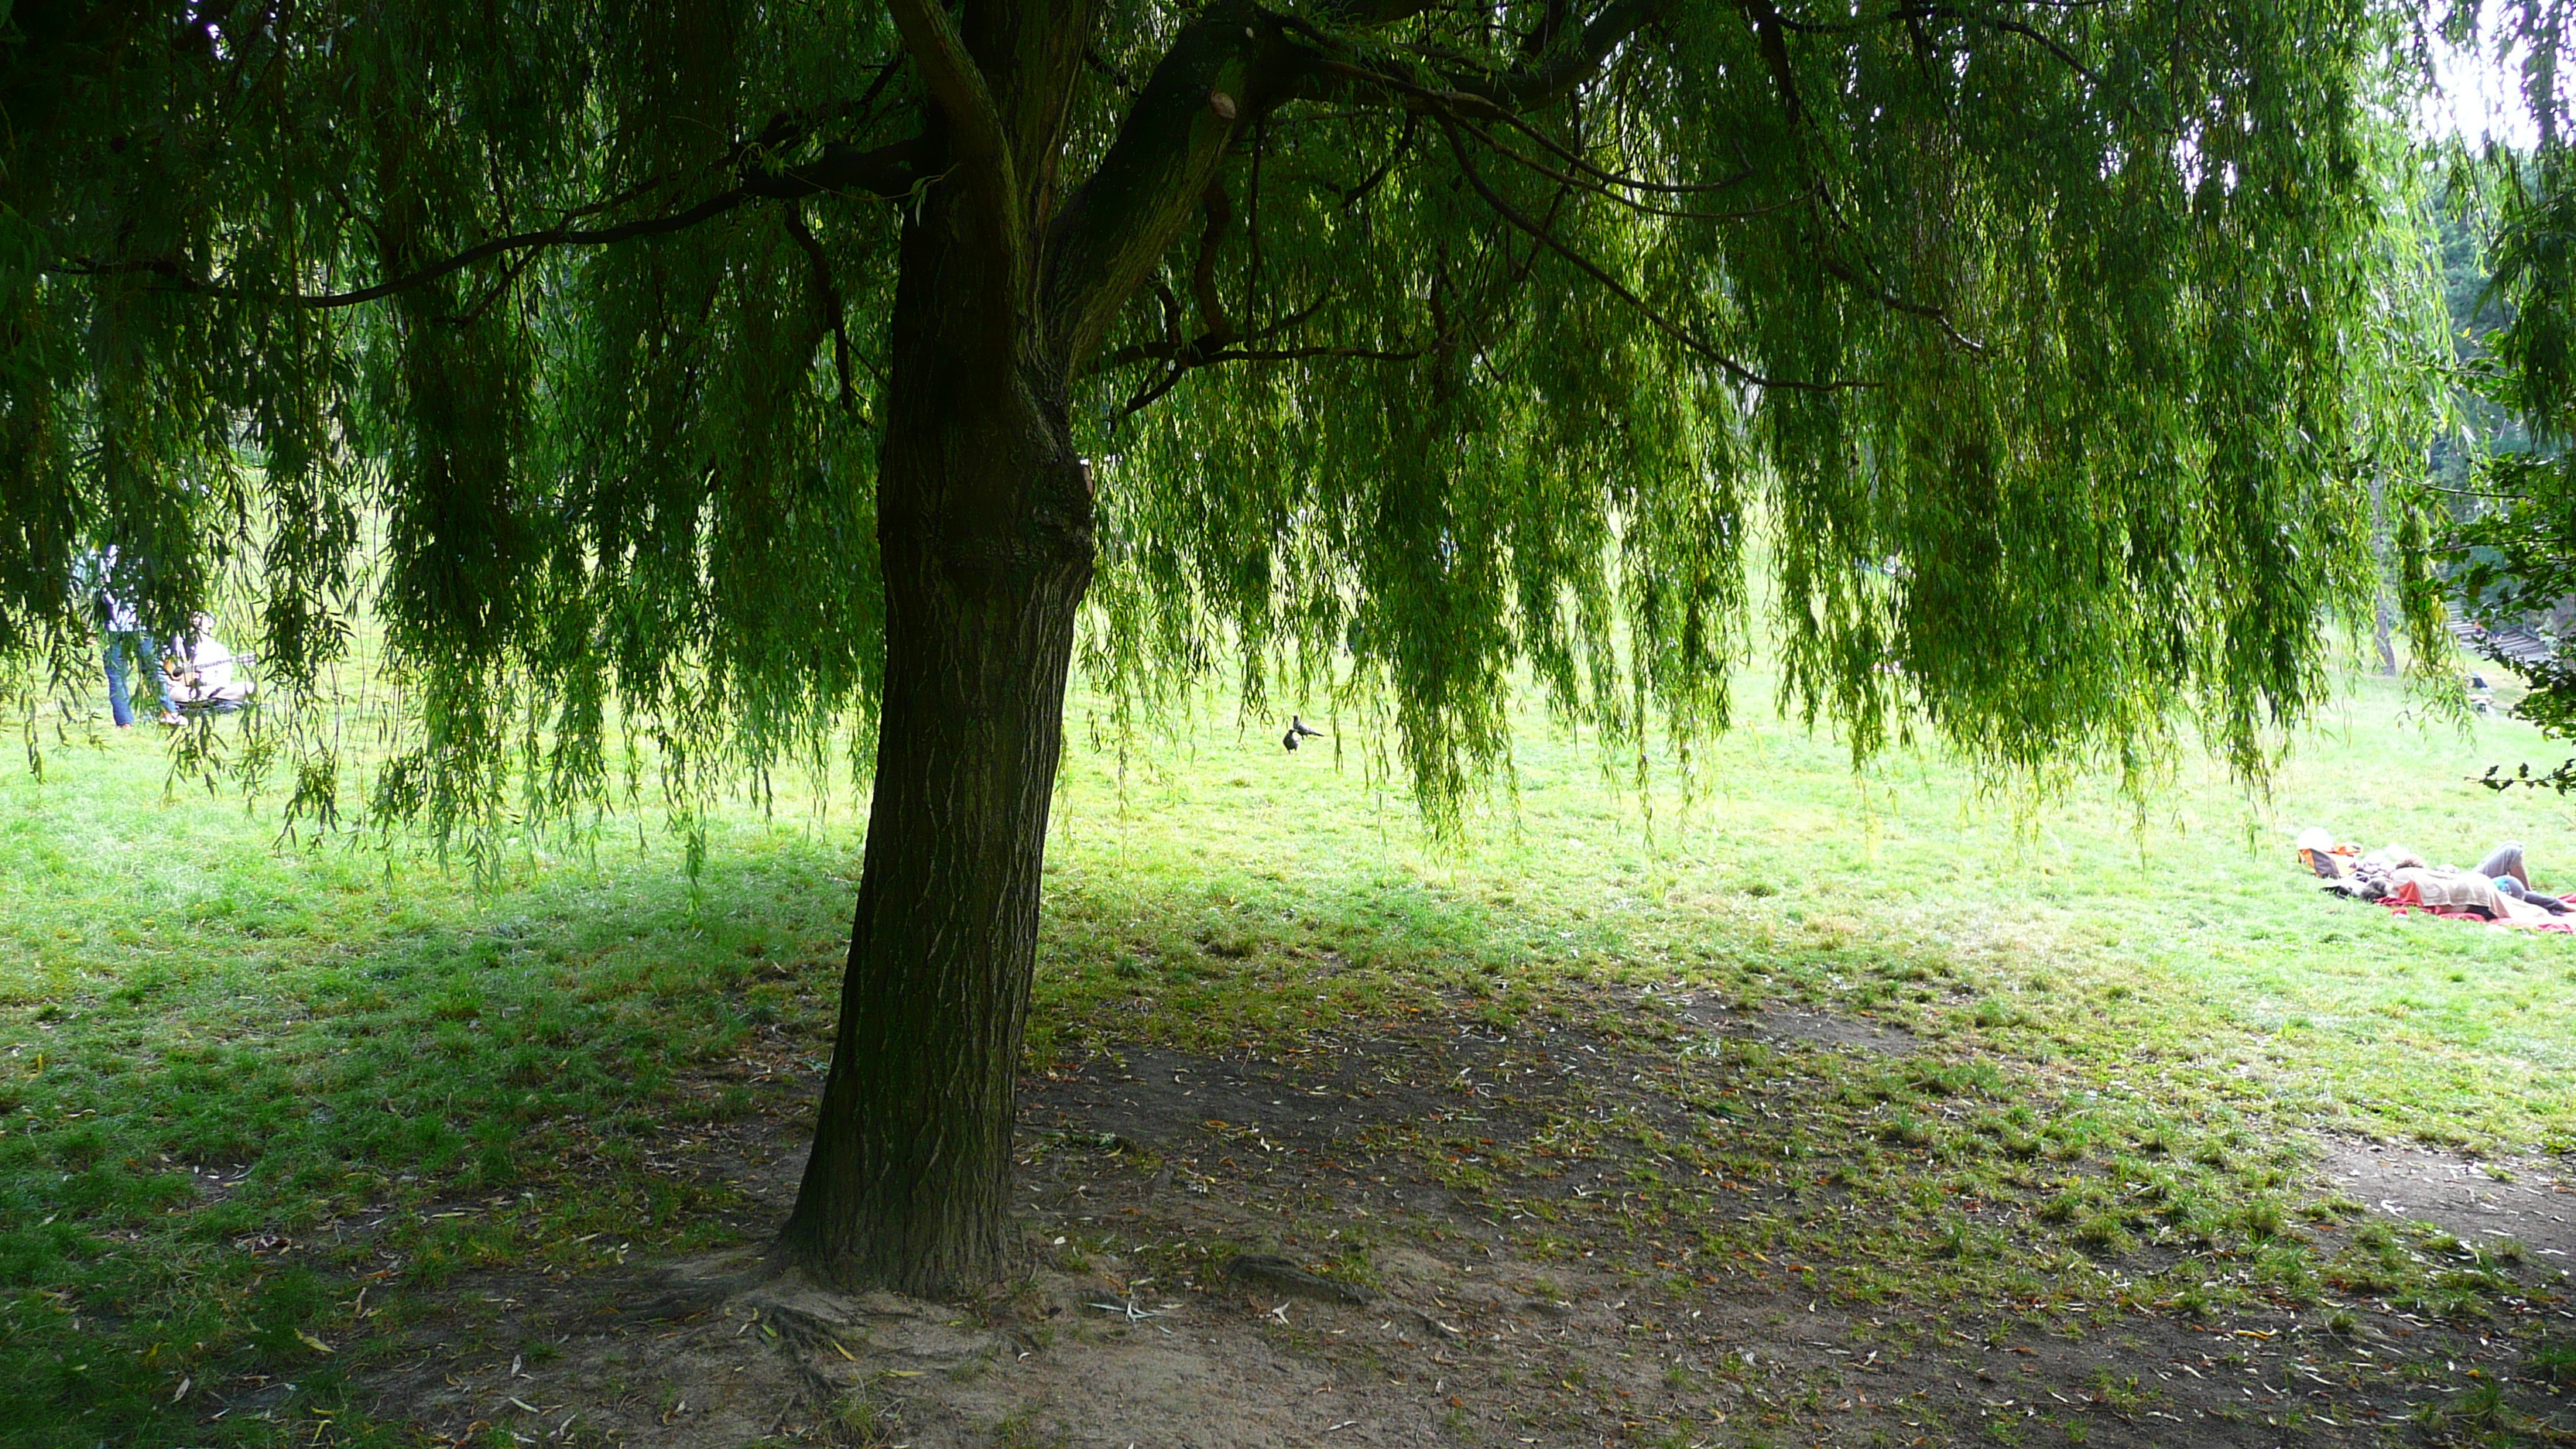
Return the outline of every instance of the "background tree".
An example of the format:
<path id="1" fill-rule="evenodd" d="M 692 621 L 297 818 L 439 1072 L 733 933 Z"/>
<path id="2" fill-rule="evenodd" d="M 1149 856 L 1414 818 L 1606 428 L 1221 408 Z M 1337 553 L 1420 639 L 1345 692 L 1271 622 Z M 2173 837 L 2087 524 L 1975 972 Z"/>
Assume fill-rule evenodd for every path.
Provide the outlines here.
<path id="1" fill-rule="evenodd" d="M 2467 423 L 2457 444 L 2435 454 L 2449 504 L 2434 548 L 2443 565 L 2443 584 L 2469 622 L 2498 632 L 2560 623 L 2576 596 L 2576 479 L 2566 447 L 2576 432 L 2576 156 L 2571 156 L 2563 62 L 2572 13 L 2556 0 L 2520 0 L 2499 6 L 2457 5 L 2448 18 L 2450 34 L 2489 67 L 2519 77 L 2519 104 L 2533 127 L 2528 147 L 2490 144 L 2482 155 L 2455 155 L 2445 224 L 2450 287 Z M 2483 652 L 2524 676 L 2532 689 L 2514 710 L 2556 738 L 2576 733 L 2576 663 L 2489 644 Z M 2491 768 L 2487 782 L 2500 789 L 2518 781 L 2576 790 L 2576 760 L 2536 777 L 2526 763 L 2510 778 Z"/>
<path id="2" fill-rule="evenodd" d="M 1869 750 L 1921 724 L 1998 770 L 2140 765 L 2190 727 L 2248 771 L 2325 689 L 2322 616 L 2370 601 L 2369 473 L 2422 453 L 2416 355 L 2440 325 L 2391 118 L 2404 16 L 2346 0 L 1798 6 L 1755 0 L 890 1 L 885 7 L 507 0 L 463 26 L 441 5 L 191 1 L 10 10 L 0 110 L 0 652 L 84 668 L 69 580 L 85 542 L 150 561 L 145 610 L 163 625 L 232 578 L 254 597 L 272 684 L 315 696 L 363 607 L 381 617 L 419 732 L 375 779 L 378 818 L 423 817 L 463 838 L 614 797 L 621 737 L 680 806 L 859 727 L 873 746 L 873 799 L 837 1047 L 787 1248 L 836 1279 L 939 1291 L 1001 1262 L 1013 1095 L 1065 681 L 1088 594 L 1097 675 L 1133 699 L 1231 662 L 1247 690 L 1386 700 L 1396 749 L 1436 819 L 1504 757 L 1511 681 L 1525 670 L 1564 714 L 1634 743 L 1723 725 L 1754 558 L 1774 571 L 1789 704 Z M 341 788 L 328 733 L 265 737 L 295 764 L 295 812 L 327 809 Z"/>

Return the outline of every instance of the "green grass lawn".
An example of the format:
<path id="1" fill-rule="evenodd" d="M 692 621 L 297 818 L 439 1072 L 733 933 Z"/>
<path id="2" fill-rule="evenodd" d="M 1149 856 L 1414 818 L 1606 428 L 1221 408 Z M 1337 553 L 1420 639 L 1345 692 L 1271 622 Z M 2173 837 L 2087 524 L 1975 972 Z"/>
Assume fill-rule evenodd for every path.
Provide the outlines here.
<path id="1" fill-rule="evenodd" d="M 1996 1119 L 1995 1134 L 2204 1163 L 2229 1204 L 2291 1191 L 2303 1129 L 2330 1128 L 2489 1150 L 2576 1147 L 2576 939 L 2406 918 L 2326 898 L 2296 874 L 2288 840 L 2305 824 L 2466 864 L 2504 837 L 2525 842 L 2539 883 L 2576 888 L 2576 831 L 2556 796 L 2492 793 L 2469 782 L 2490 763 L 2563 757 L 2521 724 L 2413 725 L 2394 684 L 2356 678 L 2347 705 L 2301 745 L 2261 801 L 2197 762 L 2140 809 L 2105 781 L 2044 804 L 1989 794 L 1937 753 L 1900 753 L 1855 776 L 1840 746 L 1761 715 L 1702 754 L 1702 799 L 1614 789 L 1596 745 L 1529 717 L 1514 768 L 1456 847 L 1426 843 L 1403 791 L 1362 767 L 1363 731 L 1283 753 L 1273 721 L 1213 721 L 1116 751 L 1098 733 L 1105 708 L 1078 698 L 1051 856 L 1032 1061 L 1146 1040 L 1213 1050 L 1453 1008 L 1505 1025 L 1627 988 L 1682 983 L 1752 1005 L 1799 1000 L 1870 1015 L 1934 1043 L 1933 1079 L 1881 1090 L 1974 1093 L 1999 1062 L 2083 1110 Z M 44 775 L 0 774 L 0 1376 L 0 1444 L 401 1443 L 348 1409 L 347 1379 L 393 1326 L 462 1270 L 572 1271 L 609 1255 L 667 1253 L 756 1231 L 722 1187 L 643 1170 L 672 1132 L 793 1109 L 786 1078 L 820 1067 L 856 870 L 855 810 L 783 790 L 769 819 L 745 808 L 720 818 L 695 886 L 652 819 L 555 858 L 520 840 L 501 884 L 480 891 L 418 852 L 282 838 L 274 809 L 173 780 L 163 741 L 145 731 L 49 748 Z M 190 1393 L 295 1381 L 292 1413 L 203 1422 Z M 750 1056 L 776 1072 L 716 1071 Z"/>
<path id="2" fill-rule="evenodd" d="M 2049 803 L 1983 793 L 1970 773 L 1931 752 L 1900 753 L 1855 776 L 1840 745 L 1761 718 L 1704 752 L 1704 797 L 1689 807 L 1659 796 L 1651 813 L 1606 782 L 1596 750 L 1532 721 L 1517 757 L 1517 795 L 1484 811 L 1464 851 L 1426 849 L 1402 799 L 1305 753 L 1285 757 L 1267 731 L 1208 732 L 1169 751 L 1171 766 L 1129 779 L 1123 801 L 1104 762 L 1078 758 L 1053 879 L 1091 901 L 1133 896 L 1136 904 L 1056 915 L 1056 970 L 1097 968 L 1114 943 L 1078 933 L 1083 921 L 1197 894 L 1252 921 L 1309 915 L 1320 930 L 1397 927 L 1389 982 L 1490 973 L 1505 981 L 1573 969 L 1644 979 L 1678 972 L 1908 1015 L 1929 1031 L 1960 1015 L 1909 968 L 1939 961 L 1946 979 L 2033 1022 L 2014 1049 L 2109 1061 L 2147 1045 L 2165 1056 L 2263 1062 L 2267 1088 L 2363 1130 L 2485 1148 L 2576 1145 L 2576 1107 L 2569 1102 L 2576 940 L 2394 915 L 2330 898 L 2299 880 L 2290 838 L 2314 823 L 2371 846 L 2402 840 L 2434 860 L 2470 864 L 2504 838 L 2526 843 L 2538 884 L 2576 890 L 2576 817 L 2555 795 L 2490 791 L 2470 781 L 2494 761 L 2555 761 L 2567 752 L 2510 719 L 2416 725 L 2395 683 L 2363 677 L 2327 726 L 2305 737 L 2262 799 L 2197 761 L 2140 809 L 2106 779 Z"/>

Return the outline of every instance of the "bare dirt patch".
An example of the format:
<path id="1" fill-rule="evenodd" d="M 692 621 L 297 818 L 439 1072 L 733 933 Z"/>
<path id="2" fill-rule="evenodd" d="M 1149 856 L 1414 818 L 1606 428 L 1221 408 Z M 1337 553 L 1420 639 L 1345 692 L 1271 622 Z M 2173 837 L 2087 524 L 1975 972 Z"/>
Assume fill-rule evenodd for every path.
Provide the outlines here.
<path id="1" fill-rule="evenodd" d="M 1608 1129 L 1696 1112 L 1657 1078 L 1671 1060 L 1663 1042 L 1564 1026 L 1513 1034 L 1457 1019 L 1287 1052 L 1198 1055 L 1136 1044 L 1027 1081 L 1020 1169 L 1030 1267 L 1005 1293 L 957 1306 L 837 1292 L 766 1271 L 749 1251 L 666 1265 L 603 1268 L 570 1281 L 496 1275 L 460 1287 L 410 1330 L 408 1357 L 376 1378 L 377 1410 L 451 1444 L 505 1430 L 523 1442 L 728 1446 L 772 1440 L 890 1446 L 1128 1446 L 1748 1444 L 2371 1444 L 2409 1440 L 2418 1406 L 2517 1373 L 2512 1340 L 2362 1301 L 2345 1320 L 2278 1307 L 2205 1317 L 2104 1303 L 2042 1313 L 2025 1304 L 1856 1303 L 1817 1286 L 1853 1264 L 1707 1251 L 1691 1223 L 1624 1171 L 1652 1157 Z M 2379 1197 L 2467 1237 L 2506 1203 L 2513 1236 L 2543 1254 L 2566 1228 L 2556 1177 L 2458 1177 L 2432 1154 L 2334 1145 L 2324 1179 L 2385 1215 Z M 1822 1217 L 1861 1210 L 1849 1196 L 1815 1185 L 1730 1181 L 1705 1190 L 1704 1213 Z M 724 1157 L 752 1201 L 782 1213 L 796 1183 L 798 1126 L 779 1122 L 767 1142 Z M 1877 1027 L 1798 1010 L 1771 1036 L 1785 1050 L 1886 1052 Z M 2540 1303 L 2553 1257 L 2520 1264 Z M 1245 1254 L 1285 1260 L 1281 1271 L 1229 1273 Z M 1588 1124 L 1604 1131 L 1577 1153 L 1566 1134 Z"/>
<path id="2" fill-rule="evenodd" d="M 2508 1239 L 2563 1266 L 2576 1249 L 2576 1192 L 2561 1162 L 2542 1158 L 2474 1159 L 2424 1148 L 2339 1138 L 2325 1142 L 2322 1176 L 2373 1213 L 2408 1221 L 2431 1221 L 2470 1244 Z"/>
<path id="3" fill-rule="evenodd" d="M 1921 1044 L 1910 1032 L 1852 1016 L 1813 1008 L 1788 1006 L 1766 1008 L 1752 1014 L 1722 1021 L 1722 1027 L 1731 1034 L 1776 1044 L 1803 1044 L 1846 1049 L 1884 1056 L 1910 1056 Z M 1685 998 L 1686 1005 L 1699 1004 Z"/>

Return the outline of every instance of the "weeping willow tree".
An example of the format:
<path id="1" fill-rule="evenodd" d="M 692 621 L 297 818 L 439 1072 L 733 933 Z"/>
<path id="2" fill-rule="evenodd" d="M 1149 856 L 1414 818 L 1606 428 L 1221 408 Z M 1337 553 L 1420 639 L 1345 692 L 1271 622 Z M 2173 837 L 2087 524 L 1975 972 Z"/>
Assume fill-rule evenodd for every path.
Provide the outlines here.
<path id="1" fill-rule="evenodd" d="M 1328 689 L 1384 702 L 1398 755 L 1437 815 L 1503 756 L 1513 680 L 1623 740 L 1721 728 L 1746 626 L 1748 558 L 1773 568 L 1790 708 L 1843 726 L 1861 749 L 1926 730 L 2001 771 L 2128 764 L 2192 732 L 2250 771 L 2326 688 L 2325 623 L 2371 593 L 2367 479 L 2419 456 L 2413 362 L 2437 331 L 2392 114 L 2408 17 L 2361 0 L 1779 5 L 1773 0 L 987 0 L 647 6 L 503 0 L 464 24 L 429 4 L 188 2 L 6 8 L 0 68 L 0 655 L 76 671 L 93 621 L 70 581 L 106 546 L 149 626 L 166 629 L 229 577 L 249 580 L 272 692 L 315 694 L 364 608 L 381 616 L 419 731 L 376 788 L 376 808 L 447 824 L 572 811 L 619 788 L 621 740 L 646 740 L 679 799 L 858 727 L 874 741 L 873 796 L 836 1048 L 785 1253 L 840 1281 L 940 1291 L 1003 1263 L 1009 1138 L 1068 665 L 1086 626 L 1100 677 L 1134 698 L 1222 668 L 1251 692 Z M 317 798 L 337 789 L 326 744 L 303 744 L 298 775 Z"/>

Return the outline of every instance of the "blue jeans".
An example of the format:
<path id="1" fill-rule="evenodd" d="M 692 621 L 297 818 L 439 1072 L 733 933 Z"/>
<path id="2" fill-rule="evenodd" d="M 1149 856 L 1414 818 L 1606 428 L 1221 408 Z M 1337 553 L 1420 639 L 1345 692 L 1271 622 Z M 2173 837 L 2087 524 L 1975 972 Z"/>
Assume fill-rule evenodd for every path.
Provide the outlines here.
<path id="1" fill-rule="evenodd" d="M 133 722 L 127 674 L 128 656 L 139 674 L 155 681 L 164 714 L 176 714 L 176 706 L 167 675 L 161 668 L 159 651 L 151 635 L 138 632 L 111 632 L 106 635 L 103 653 L 111 713 L 116 727 L 129 727 Z"/>
<path id="2" fill-rule="evenodd" d="M 2528 886 L 2523 846 L 2517 842 L 2506 842 L 2488 855 L 2476 868 L 2478 872 L 2494 879 L 2498 893 L 2515 900 L 2540 901 L 2545 895 Z"/>

